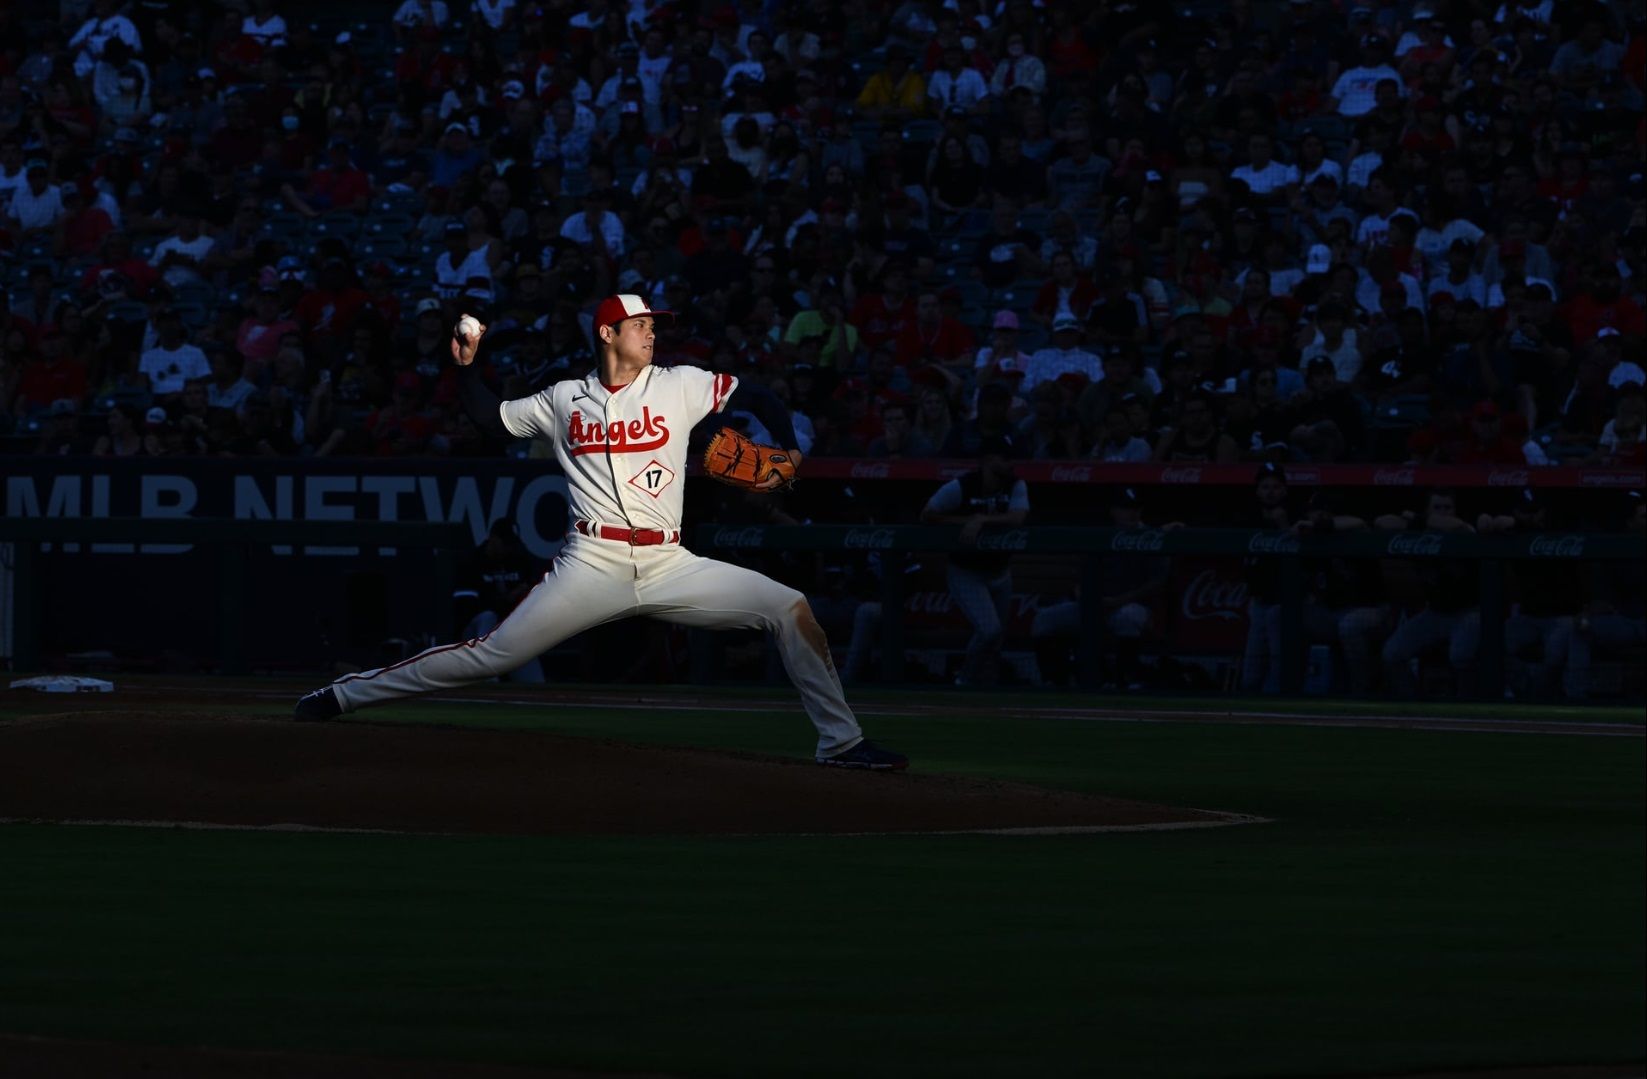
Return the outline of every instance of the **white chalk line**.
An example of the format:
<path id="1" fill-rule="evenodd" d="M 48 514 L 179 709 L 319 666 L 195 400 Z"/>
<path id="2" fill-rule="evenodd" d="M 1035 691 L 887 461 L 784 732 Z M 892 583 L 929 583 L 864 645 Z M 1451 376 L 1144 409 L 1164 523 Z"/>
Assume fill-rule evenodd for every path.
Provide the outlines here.
<path id="1" fill-rule="evenodd" d="M 1272 823 L 1271 819 L 1253 815 L 1196 810 L 1216 814 L 1218 819 L 1160 822 L 1129 825 L 1066 825 L 968 829 L 855 832 L 748 833 L 693 833 L 681 835 L 677 838 L 707 839 L 754 838 L 840 838 L 970 836 L 1050 836 L 1187 830 L 1250 824 Z M 308 825 L 296 823 L 278 823 L 262 825 L 212 822 L 126 819 L 72 819 L 0 817 L 0 825 L 58 825 L 214 831 L 456 837 L 483 835 L 493 838 L 517 833 L 466 833 Z M 567 833 L 565 837 L 588 838 L 601 835 L 628 837 L 668 837 L 672 833 Z"/>
<path id="2" fill-rule="evenodd" d="M 1009 718 L 1152 724 L 1181 723 L 1394 729 L 1454 732 L 1575 735 L 1598 737 L 1647 737 L 1647 726 L 1576 721 L 1483 719 L 1382 715 L 1331 716 L 1324 714 L 1267 712 L 1225 712 L 1145 709 L 1129 714 L 1098 709 L 1050 708 L 1012 709 Z M 617 711 L 656 707 L 682 712 L 766 712 L 793 707 L 791 701 L 706 703 L 683 702 L 666 698 L 638 698 L 617 702 L 578 699 L 560 700 L 505 697 L 466 697 L 440 696 L 431 702 L 547 708 L 559 707 Z M 950 718 L 929 708 L 883 707 L 870 705 L 863 709 L 865 714 L 907 718 Z M 261 694 L 264 699 L 288 699 L 279 695 Z"/>

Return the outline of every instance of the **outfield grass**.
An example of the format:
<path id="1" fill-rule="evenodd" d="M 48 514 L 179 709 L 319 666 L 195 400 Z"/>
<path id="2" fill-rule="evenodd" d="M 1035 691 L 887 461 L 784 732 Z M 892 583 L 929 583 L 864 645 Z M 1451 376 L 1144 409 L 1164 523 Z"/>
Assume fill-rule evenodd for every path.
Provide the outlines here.
<path id="1" fill-rule="evenodd" d="M 912 754 L 918 766 L 1275 817 L 1273 824 L 1197 832 L 1034 838 L 523 839 L 212 833 L 77 827 L 0 827 L 0 1030 L 66 1036 L 320 1050 L 711 1075 L 1318 1075 L 1508 1064 L 1619 1062 L 1644 1058 L 1644 744 L 1640 738 L 867 715 L 872 735 Z M 796 711 L 715 713 L 426 704 L 374 711 L 371 718 L 541 726 L 566 733 L 802 754 L 811 733 Z"/>

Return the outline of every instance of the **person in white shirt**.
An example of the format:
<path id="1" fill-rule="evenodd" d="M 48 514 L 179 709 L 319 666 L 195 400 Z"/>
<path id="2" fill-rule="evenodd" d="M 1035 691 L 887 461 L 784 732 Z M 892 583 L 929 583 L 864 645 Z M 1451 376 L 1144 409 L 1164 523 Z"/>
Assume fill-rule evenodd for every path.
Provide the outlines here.
<path id="1" fill-rule="evenodd" d="M 1487 286 L 1485 280 L 1474 268 L 1477 244 L 1461 236 L 1449 245 L 1440 270 L 1432 275 L 1427 290 L 1427 296 L 1431 298 L 1440 293 L 1449 294 L 1456 303 L 1468 299 L 1483 307 L 1487 307 Z"/>
<path id="2" fill-rule="evenodd" d="M 181 317 L 175 310 L 167 309 L 160 314 L 157 320 L 158 339 L 155 345 L 142 353 L 138 368 L 149 380 L 151 393 L 158 398 L 181 393 L 187 381 L 212 377 L 211 366 L 204 352 L 187 341 Z"/>
<path id="3" fill-rule="evenodd" d="M 448 6 L 443 0 L 404 0 L 390 20 L 398 31 L 403 34 L 408 31 L 426 28 L 442 29 L 446 26 L 450 18 Z"/>
<path id="4" fill-rule="evenodd" d="M 1046 83 L 1045 65 L 1040 59 L 1028 53 L 1026 43 L 1022 34 L 1016 31 L 1008 34 L 1005 45 L 1005 56 L 995 67 L 989 82 L 990 92 L 999 97 L 1003 97 L 1017 87 L 1027 87 L 1037 100 L 1044 94 Z"/>
<path id="5" fill-rule="evenodd" d="M 958 106 L 974 113 L 983 112 L 991 91 L 980 73 L 966 64 L 966 53 L 958 43 L 945 48 L 943 55 L 943 66 L 930 77 L 927 84 L 927 93 L 931 110 L 934 114 L 941 115 L 951 106 Z"/>
<path id="6" fill-rule="evenodd" d="M 471 9 L 492 31 L 502 31 L 510 20 L 516 5 L 516 0 L 472 0 Z"/>
<path id="7" fill-rule="evenodd" d="M 671 66 L 673 58 L 668 49 L 666 40 L 661 30 L 654 28 L 647 31 L 638 61 L 637 72 L 647 90 L 648 101 L 656 104 L 657 98 L 652 95 L 660 92 Z"/>
<path id="8" fill-rule="evenodd" d="M 595 250 L 597 232 L 607 255 L 613 259 L 621 259 L 626 250 L 626 238 L 621 219 L 607 208 L 607 192 L 592 189 L 586 198 L 583 210 L 568 216 L 561 228 L 560 236 Z"/>
<path id="9" fill-rule="evenodd" d="M 1415 240 L 1415 250 L 1423 257 L 1426 277 L 1431 279 L 1447 274 L 1452 249 L 1462 242 L 1473 258 L 1476 247 L 1485 235 L 1484 231 L 1466 218 L 1460 217 L 1447 218 L 1448 207 L 1433 198 L 1426 210 L 1424 226 L 1420 229 Z"/>
<path id="10" fill-rule="evenodd" d="M 746 58 L 729 66 L 722 82 L 722 93 L 729 93 L 735 90 L 742 81 L 748 83 L 764 83 L 766 79 L 765 61 L 770 54 L 769 39 L 763 31 L 755 30 L 749 34 L 747 41 L 748 48 Z"/>
<path id="11" fill-rule="evenodd" d="M 150 256 L 150 265 L 160 273 L 167 284 L 174 288 L 203 281 L 200 269 L 214 245 L 214 239 L 202 232 L 200 218 L 188 213 L 182 213 L 177 216 L 178 232 L 157 244 Z"/>
<path id="12" fill-rule="evenodd" d="M 93 15 L 84 22 L 69 41 L 66 48 L 75 54 L 74 71 L 77 77 L 84 79 L 92 73 L 108 41 L 116 37 L 124 42 L 135 55 L 142 52 L 141 36 L 132 20 L 120 13 L 121 0 L 95 0 Z"/>
<path id="13" fill-rule="evenodd" d="M 1253 195 L 1272 202 L 1278 201 L 1300 182 L 1297 168 L 1272 159 L 1272 145 L 1269 135 L 1255 134 L 1248 139 L 1249 163 L 1236 168 L 1231 172 L 1232 179 L 1243 181 Z"/>
<path id="14" fill-rule="evenodd" d="M 1356 228 L 1356 243 L 1367 248 L 1381 246 L 1387 242 L 1388 227 L 1391 219 L 1398 214 L 1412 215 L 1410 211 L 1399 206 L 1391 178 L 1387 173 L 1380 171 L 1372 174 L 1366 189 L 1366 201 L 1369 211 Z"/>
<path id="15" fill-rule="evenodd" d="M 1031 357 L 1018 348 L 1020 321 L 1016 313 L 1006 308 L 996 311 L 992 324 L 991 343 L 979 349 L 975 354 L 975 368 L 981 371 L 991 367 L 1001 360 L 1006 360 L 1012 369 L 1023 371 L 1027 366 Z"/>
<path id="16" fill-rule="evenodd" d="M 1339 115 L 1354 118 L 1366 115 L 1376 106 L 1376 86 L 1385 79 L 1394 80 L 1405 97 L 1405 89 L 1398 72 L 1385 61 L 1386 44 L 1383 37 L 1370 32 L 1361 38 L 1362 63 L 1343 72 L 1335 83 L 1330 95 Z"/>
<path id="17" fill-rule="evenodd" d="M 473 278 L 482 278 L 490 284 L 493 276 L 489 257 L 490 244 L 474 249 L 470 249 L 468 229 L 462 222 L 454 220 L 444 225 L 443 234 L 448 248 L 436 259 L 434 287 L 436 294 L 445 299 L 456 298 Z"/>
<path id="18" fill-rule="evenodd" d="M 1035 352 L 1030 358 L 1020 392 L 1027 393 L 1041 383 L 1054 381 L 1063 373 L 1076 373 L 1083 375 L 1092 383 L 1104 378 L 1102 362 L 1098 356 L 1082 347 L 1082 334 L 1080 320 L 1064 315 L 1053 322 L 1053 344 Z"/>
<path id="19" fill-rule="evenodd" d="M 1454 41 L 1446 34 L 1444 22 L 1436 17 L 1435 12 L 1421 3 L 1413 12 L 1408 28 L 1399 39 L 1394 50 L 1394 56 L 1399 59 L 1404 58 L 1414 49 L 1427 44 L 1438 43 L 1450 50 L 1457 50 Z"/>
<path id="20" fill-rule="evenodd" d="M 26 183 L 15 189 L 6 211 L 7 217 L 22 233 L 38 233 L 52 229 L 64 213 L 60 189 L 48 183 L 47 165 L 39 161 L 31 161 L 26 171 Z"/>
<path id="21" fill-rule="evenodd" d="M 254 13 L 245 16 L 242 22 L 242 34 L 255 40 L 266 49 L 283 47 L 286 43 L 287 25 L 283 17 L 274 11 L 274 0 L 256 0 Z"/>

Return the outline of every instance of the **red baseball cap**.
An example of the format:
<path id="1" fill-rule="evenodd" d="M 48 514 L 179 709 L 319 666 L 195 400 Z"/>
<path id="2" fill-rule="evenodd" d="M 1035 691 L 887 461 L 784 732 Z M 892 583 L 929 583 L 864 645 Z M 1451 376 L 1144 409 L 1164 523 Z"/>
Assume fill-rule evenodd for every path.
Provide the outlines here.
<path id="1" fill-rule="evenodd" d="M 652 310 L 641 296 L 633 294 L 617 294 L 608 297 L 600 302 L 595 313 L 595 327 L 614 325 L 625 319 L 646 315 L 654 316 L 665 315 L 672 316 L 673 312 L 661 310 Z"/>

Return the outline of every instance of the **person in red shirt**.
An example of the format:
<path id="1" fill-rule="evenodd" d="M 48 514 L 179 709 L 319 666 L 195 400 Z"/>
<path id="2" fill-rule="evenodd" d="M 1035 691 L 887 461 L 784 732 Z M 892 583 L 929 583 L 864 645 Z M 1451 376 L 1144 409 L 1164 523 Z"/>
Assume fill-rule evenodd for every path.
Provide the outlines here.
<path id="1" fill-rule="evenodd" d="M 109 291 L 128 291 L 131 298 L 145 300 L 159 278 L 158 272 L 145 260 L 132 255 L 130 236 L 119 230 L 110 233 L 104 238 L 101 259 L 82 274 L 81 285 L 84 290 L 104 292 L 104 282 L 111 277 L 118 278 L 125 287 L 117 289 L 110 284 Z"/>
<path id="2" fill-rule="evenodd" d="M 114 231 L 114 225 L 108 214 L 98 206 L 88 204 L 78 184 L 69 182 L 60 189 L 64 205 L 64 213 L 57 223 L 59 234 L 57 245 L 59 253 L 72 258 L 78 258 L 95 254 L 107 235 Z"/>
<path id="3" fill-rule="evenodd" d="M 374 453 L 378 456 L 410 455 L 422 452 L 438 429 L 438 421 L 422 410 L 420 401 L 421 381 L 415 372 L 403 371 L 396 378 L 391 402 L 366 417 L 365 426 L 374 443 Z"/>
<path id="4" fill-rule="evenodd" d="M 1421 151 L 1433 160 L 1442 158 L 1452 153 L 1456 147 L 1454 139 L 1444 126 L 1445 115 L 1441 101 L 1434 96 L 1426 95 L 1416 101 L 1414 107 L 1416 122 L 1401 138 L 1401 148 Z"/>
<path id="5" fill-rule="evenodd" d="M 316 287 L 305 293 L 296 304 L 293 315 L 305 334 L 306 343 L 312 346 L 323 346 L 334 343 L 341 345 L 348 341 L 355 317 L 367 301 L 367 294 L 354 283 L 350 268 L 343 258 L 334 256 L 325 261 L 320 271 Z"/>
<path id="6" fill-rule="evenodd" d="M 1612 327 L 1623 335 L 1639 337 L 1647 333 L 1647 313 L 1630 297 L 1622 294 L 1620 274 L 1616 265 L 1599 261 L 1590 265 L 1582 290 L 1563 306 L 1562 315 L 1569 328 L 1573 341 L 1581 344 L 1593 340 L 1603 327 Z"/>
<path id="7" fill-rule="evenodd" d="M 1067 251 L 1059 251 L 1051 260 L 1051 277 L 1041 286 L 1029 316 L 1044 326 L 1049 326 L 1060 312 L 1065 312 L 1084 322 L 1100 295 L 1099 289 L 1086 274 L 1078 274 L 1073 256 Z"/>
<path id="8" fill-rule="evenodd" d="M 848 321 L 858 330 L 864 348 L 872 350 L 895 340 L 915 318 L 915 302 L 908 292 L 908 268 L 899 260 L 889 260 L 882 269 L 879 292 L 866 292 L 858 297 Z"/>
<path id="9" fill-rule="evenodd" d="M 364 273 L 365 299 L 363 310 L 375 311 L 382 321 L 382 325 L 392 330 L 399 327 L 402 308 L 401 300 L 392 287 L 392 272 L 387 264 L 380 261 L 367 267 Z"/>
<path id="10" fill-rule="evenodd" d="M 364 209 L 371 195 L 371 181 L 365 172 L 354 165 L 350 157 L 350 145 L 347 139 L 335 137 L 329 141 L 326 163 L 312 173 L 306 190 L 301 195 L 289 184 L 283 185 L 282 192 L 290 204 L 306 217 L 313 217 L 325 212 L 341 210 L 356 211 Z"/>
<path id="11" fill-rule="evenodd" d="M 1489 399 L 1477 403 L 1470 412 L 1470 437 L 1452 447 L 1451 457 L 1456 464 L 1506 464 L 1523 465 L 1527 463 L 1521 440 L 1514 437 L 1508 432 L 1497 404 Z"/>
<path id="12" fill-rule="evenodd" d="M 976 344 L 972 331 L 960 322 L 944 316 L 938 293 L 928 290 L 919 295 L 916 305 L 916 316 L 896 338 L 895 360 L 901 366 L 916 366 L 926 363 L 969 367 Z"/>
<path id="13" fill-rule="evenodd" d="M 26 415 L 45 410 L 61 398 L 71 400 L 78 404 L 83 401 L 88 391 L 88 370 L 84 362 L 66 352 L 66 340 L 56 327 L 49 326 L 40 331 L 39 356 L 23 365 L 13 409 L 16 413 Z"/>

